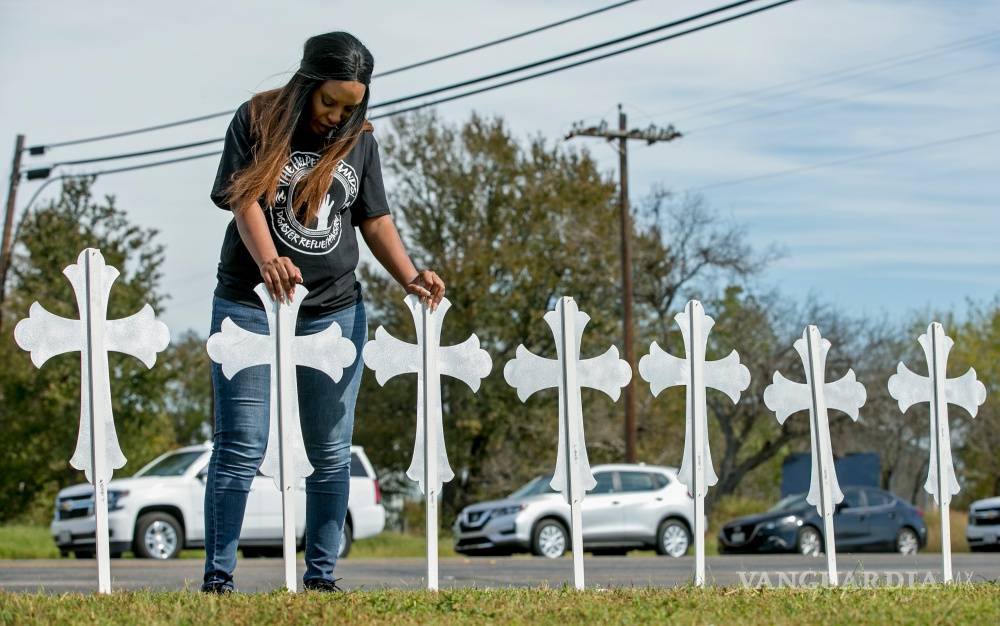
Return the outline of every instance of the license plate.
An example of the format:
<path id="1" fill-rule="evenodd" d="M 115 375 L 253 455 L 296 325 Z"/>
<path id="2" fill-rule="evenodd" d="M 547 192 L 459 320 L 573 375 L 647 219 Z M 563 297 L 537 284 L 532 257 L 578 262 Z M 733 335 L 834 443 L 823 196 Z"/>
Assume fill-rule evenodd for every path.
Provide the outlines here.
<path id="1" fill-rule="evenodd" d="M 742 543 L 745 539 L 745 535 L 743 531 L 738 531 L 731 534 L 731 541 L 738 543 Z"/>
<path id="2" fill-rule="evenodd" d="M 58 539 L 59 544 L 67 544 L 71 543 L 72 539 L 71 532 L 64 530 L 59 532 Z"/>

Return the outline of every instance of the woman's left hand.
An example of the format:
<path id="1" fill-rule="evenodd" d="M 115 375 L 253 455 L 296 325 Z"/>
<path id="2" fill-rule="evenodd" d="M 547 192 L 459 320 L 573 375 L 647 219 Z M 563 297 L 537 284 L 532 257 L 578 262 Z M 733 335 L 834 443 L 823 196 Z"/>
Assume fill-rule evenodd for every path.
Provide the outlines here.
<path id="1" fill-rule="evenodd" d="M 444 296 L 445 292 L 445 286 L 444 282 L 434 271 L 428 270 L 421 270 L 417 274 L 410 282 L 405 285 L 407 293 L 414 294 L 420 297 L 421 301 L 428 306 L 434 312 Z"/>

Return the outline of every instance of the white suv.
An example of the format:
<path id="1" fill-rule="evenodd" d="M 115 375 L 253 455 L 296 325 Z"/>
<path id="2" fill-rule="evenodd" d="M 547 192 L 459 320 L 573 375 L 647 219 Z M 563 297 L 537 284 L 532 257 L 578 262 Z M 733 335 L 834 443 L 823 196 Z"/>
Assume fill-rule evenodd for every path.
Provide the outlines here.
<path id="1" fill-rule="evenodd" d="M 598 485 L 582 499 L 583 548 L 596 554 L 624 554 L 631 549 L 654 548 L 659 554 L 680 557 L 688 551 L 692 535 L 693 501 L 684 485 L 678 481 L 675 469 L 641 464 L 597 465 L 592 469 Z M 527 552 L 550 558 L 561 557 L 570 546 L 569 526 L 570 508 L 561 494 L 552 491 L 549 476 L 537 477 L 504 499 L 470 505 L 460 512 L 453 526 L 456 551 L 467 555 Z"/>
<path id="2" fill-rule="evenodd" d="M 970 506 L 966 531 L 967 542 L 971 551 L 1000 550 L 1000 497 L 994 497 L 973 502 Z"/>
<path id="3" fill-rule="evenodd" d="M 118 556 L 130 549 L 137 557 L 163 559 L 175 558 L 183 548 L 204 547 L 204 510 L 205 482 L 212 446 L 208 443 L 171 451 L 152 461 L 130 478 L 112 480 L 109 484 L 109 517 L 110 553 Z M 385 510 L 381 503 L 381 493 L 374 469 L 360 446 L 352 446 L 348 511 L 340 548 L 340 557 L 347 556 L 353 540 L 374 536 L 382 531 L 385 525 Z M 239 542 L 244 557 L 281 555 L 282 522 L 280 493 L 271 478 L 258 474 L 252 483 Z M 92 557 L 94 553 L 95 521 L 93 510 L 93 486 L 85 483 L 63 489 L 58 493 L 51 532 L 61 554 L 65 556 L 72 552 L 78 557 Z M 305 521 L 305 493 L 303 480 L 297 491 L 296 508 L 297 538 L 301 546 Z"/>

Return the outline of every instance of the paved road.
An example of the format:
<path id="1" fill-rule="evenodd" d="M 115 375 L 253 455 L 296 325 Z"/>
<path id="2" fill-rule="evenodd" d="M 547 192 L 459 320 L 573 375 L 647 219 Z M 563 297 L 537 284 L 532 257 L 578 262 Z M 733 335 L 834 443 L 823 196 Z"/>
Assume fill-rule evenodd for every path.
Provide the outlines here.
<path id="1" fill-rule="evenodd" d="M 532 557 L 442 558 L 440 576 L 441 588 L 544 586 L 556 587 L 572 583 L 572 562 L 568 557 L 556 561 Z M 706 562 L 708 582 L 718 585 L 778 586 L 783 585 L 817 585 L 826 569 L 825 559 L 790 555 L 708 557 Z M 588 587 L 676 586 L 690 583 L 694 558 L 638 557 L 586 557 L 585 562 Z M 96 589 L 96 566 L 94 560 L 45 560 L 0 561 L 0 588 L 8 591 L 87 592 Z M 908 584 L 940 581 L 941 555 L 928 554 L 906 557 L 893 554 L 838 554 L 838 568 L 842 577 L 850 576 L 856 584 Z M 202 563 L 199 559 L 161 562 L 133 559 L 113 560 L 112 577 L 115 589 L 196 590 L 200 582 Z M 344 577 L 340 584 L 349 589 L 423 589 L 425 561 L 421 559 L 348 559 L 338 564 L 337 575 Z M 280 559 L 240 559 L 235 577 L 240 592 L 268 591 L 283 586 L 283 572 Z M 1000 555 L 987 553 L 954 555 L 955 578 L 959 581 L 1000 580 Z"/>

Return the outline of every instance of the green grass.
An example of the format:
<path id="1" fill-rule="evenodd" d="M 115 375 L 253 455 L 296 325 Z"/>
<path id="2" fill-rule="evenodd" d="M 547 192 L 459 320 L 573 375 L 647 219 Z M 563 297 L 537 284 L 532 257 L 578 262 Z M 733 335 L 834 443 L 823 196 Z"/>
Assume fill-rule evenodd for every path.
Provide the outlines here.
<path id="1" fill-rule="evenodd" d="M 530 624 L 534 626 L 590 623 L 597 624 L 819 624 L 977 624 L 1000 623 L 1000 585 L 992 584 L 864 589 L 696 589 L 688 587 L 665 590 L 639 589 L 576 592 L 569 589 L 514 589 L 492 590 L 471 589 L 439 592 L 397 591 L 353 592 L 339 595 L 270 593 L 212 597 L 192 592 L 117 592 L 110 596 L 68 594 L 59 596 L 0 592 L 0 624 L 100 624 L 224 624 L 239 625 L 285 623 L 300 624 Z"/>
<path id="2" fill-rule="evenodd" d="M 47 527 L 38 526 L 17 525 L 0 526 L 0 559 L 59 558 L 59 552 Z"/>
<path id="3" fill-rule="evenodd" d="M 426 556 L 425 539 L 423 535 L 412 535 L 395 532 L 384 532 L 374 537 L 355 541 L 352 545 L 351 552 L 348 558 L 387 558 L 410 557 L 422 557 Z M 442 557 L 458 556 L 453 549 L 453 543 L 451 535 L 440 535 L 438 543 L 438 554 Z"/>
<path id="4" fill-rule="evenodd" d="M 23 525 L 0 526 L 0 559 L 58 558 L 59 554 L 47 527 Z M 424 535 L 413 535 L 394 532 L 384 532 L 372 538 L 356 541 L 353 545 L 350 558 L 379 558 L 422 557 L 425 553 Z M 951 519 L 952 547 L 955 552 L 968 552 L 964 533 L 967 516 L 966 512 L 952 511 Z M 925 520 L 928 524 L 930 537 L 926 552 L 936 552 L 940 551 L 939 516 L 927 513 Z M 706 534 L 706 555 L 718 555 L 717 535 L 719 527 L 713 526 Z M 439 540 L 439 555 L 443 557 L 455 556 L 451 534 L 443 534 Z M 748 504 L 741 502 L 734 502 L 719 519 L 728 519 L 744 514 L 744 509 L 750 510 Z M 204 550 L 183 550 L 180 558 L 204 559 Z M 657 556 L 654 551 L 632 550 L 628 556 L 642 557 Z M 126 553 L 126 558 L 130 558 L 130 553 Z"/>
<path id="5" fill-rule="evenodd" d="M 0 527 L 0 559 L 48 559 L 61 557 L 47 526 L 15 525 L 5 525 Z M 204 559 L 204 550 L 183 550 L 179 558 Z M 123 558 L 131 558 L 131 552 L 126 552 Z"/>
<path id="6" fill-rule="evenodd" d="M 28 559 L 59 558 L 59 552 L 46 526 L 7 525 L 0 527 L 0 559 Z M 415 536 L 392 532 L 384 532 L 374 537 L 354 542 L 350 558 L 380 558 L 421 557 L 425 555 L 425 542 L 423 536 Z M 439 555 L 443 557 L 455 556 L 450 535 L 444 535 L 439 540 Z M 183 550 L 180 558 L 204 559 L 204 550 Z M 126 553 L 124 558 L 130 558 L 132 553 Z"/>

